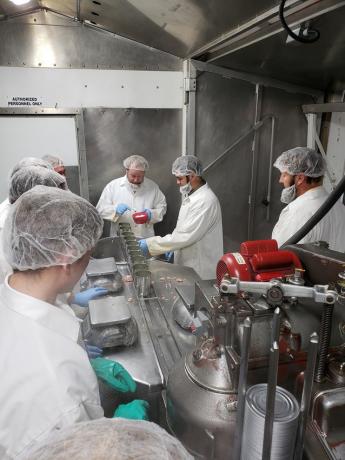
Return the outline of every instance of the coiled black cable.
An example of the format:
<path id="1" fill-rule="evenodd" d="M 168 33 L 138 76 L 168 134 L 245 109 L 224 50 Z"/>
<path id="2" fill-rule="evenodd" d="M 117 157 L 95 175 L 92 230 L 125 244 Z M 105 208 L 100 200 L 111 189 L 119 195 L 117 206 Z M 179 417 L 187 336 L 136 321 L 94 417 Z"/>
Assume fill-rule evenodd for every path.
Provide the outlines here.
<path id="1" fill-rule="evenodd" d="M 320 37 L 320 33 L 318 30 L 309 28 L 307 31 L 307 36 L 300 36 L 294 33 L 289 27 L 285 19 L 284 15 L 284 11 L 286 0 L 282 0 L 280 6 L 279 10 L 279 14 L 280 20 L 284 28 L 287 32 L 290 37 L 299 42 L 307 44 L 316 42 Z"/>

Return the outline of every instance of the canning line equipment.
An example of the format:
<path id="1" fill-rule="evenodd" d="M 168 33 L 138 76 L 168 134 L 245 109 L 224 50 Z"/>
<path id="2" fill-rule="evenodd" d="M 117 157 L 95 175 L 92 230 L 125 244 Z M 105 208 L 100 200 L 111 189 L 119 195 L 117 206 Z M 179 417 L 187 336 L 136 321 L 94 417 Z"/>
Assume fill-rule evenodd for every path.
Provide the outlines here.
<path id="1" fill-rule="evenodd" d="M 105 357 L 118 361 L 127 368 L 137 382 L 137 393 L 130 398 L 143 398 L 150 402 L 150 418 L 172 432 L 197 459 L 321 459 L 345 459 L 345 287 L 344 256 L 319 245 L 291 245 L 279 251 L 275 240 L 242 242 L 239 252 L 226 254 L 219 261 L 215 280 L 204 281 L 190 268 L 144 258 L 129 225 L 120 224 L 119 236 L 100 240 L 82 282 L 82 288 L 105 285 L 110 291 L 108 296 L 90 301 L 88 314 L 83 324 L 86 339 L 105 349 Z M 126 396 L 120 395 L 100 383 L 102 404 L 109 417 L 118 403 L 127 401 Z"/>

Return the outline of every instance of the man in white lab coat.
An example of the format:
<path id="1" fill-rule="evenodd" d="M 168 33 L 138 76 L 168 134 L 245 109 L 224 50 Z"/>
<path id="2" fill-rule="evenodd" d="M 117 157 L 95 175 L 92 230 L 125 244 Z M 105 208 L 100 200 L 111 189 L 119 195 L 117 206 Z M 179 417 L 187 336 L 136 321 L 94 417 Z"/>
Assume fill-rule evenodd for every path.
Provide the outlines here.
<path id="1" fill-rule="evenodd" d="M 147 160 L 143 157 L 139 155 L 132 155 L 124 160 L 123 164 L 126 171 L 125 176 L 114 180 L 107 184 L 103 191 L 96 207 L 101 216 L 104 219 L 111 221 L 111 236 L 116 234 L 118 223 L 123 222 L 130 223 L 135 236 L 142 238 L 153 236 L 154 232 L 153 224 L 161 222 L 166 212 L 166 199 L 156 183 L 144 176 L 149 166 Z M 144 211 L 147 216 L 147 222 L 142 224 L 138 224 L 133 221 L 133 213 Z"/>
<path id="2" fill-rule="evenodd" d="M 177 185 L 179 185 L 182 197 L 182 201 L 176 226 L 173 232 L 163 237 L 156 236 L 139 242 L 144 253 L 156 256 L 170 251 L 174 251 L 174 263 L 194 268 L 202 279 L 212 279 L 216 277 L 216 266 L 223 253 L 223 242 L 222 217 L 220 205 L 216 196 L 202 177 L 202 164 L 196 156 L 186 155 L 176 159 L 172 167 L 172 174 L 176 176 Z"/>
<path id="3" fill-rule="evenodd" d="M 314 150 L 304 147 L 297 147 L 280 154 L 274 165 L 281 173 L 279 182 L 284 186 L 280 200 L 288 205 L 281 212 L 279 219 L 273 230 L 272 238 L 278 241 L 278 247 L 282 245 L 302 227 L 316 212 L 327 198 L 328 194 L 322 185 L 325 168 L 325 162 L 321 155 Z M 345 252 L 345 208 L 339 200 L 333 207 L 321 220 L 299 243 L 308 243 L 320 241 L 328 242 L 330 249 Z"/>
<path id="4" fill-rule="evenodd" d="M 97 379 L 81 341 L 79 321 L 69 306 L 58 301 L 57 295 L 71 290 L 88 264 L 90 253 L 102 233 L 102 220 L 93 206 L 85 200 L 67 191 L 45 186 L 36 186 L 21 196 L 12 206 L 3 230 L 5 256 L 14 270 L 0 287 L 0 366 L 2 370 L 0 400 L 0 458 L 21 458 L 37 443 L 50 433 L 80 421 L 103 417 L 103 411 L 100 402 Z"/>

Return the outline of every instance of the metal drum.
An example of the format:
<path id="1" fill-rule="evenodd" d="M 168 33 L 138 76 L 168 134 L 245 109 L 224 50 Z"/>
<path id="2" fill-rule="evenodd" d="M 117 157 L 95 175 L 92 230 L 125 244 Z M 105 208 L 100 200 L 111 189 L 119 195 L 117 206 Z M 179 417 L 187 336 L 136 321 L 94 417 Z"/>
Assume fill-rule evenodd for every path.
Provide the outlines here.
<path id="1" fill-rule="evenodd" d="M 299 406 L 297 401 L 293 395 L 286 390 L 277 386 L 276 393 L 271 454 L 271 460 L 289 460 L 293 458 L 298 423 L 299 411 Z M 242 443 L 241 460 L 261 460 L 262 456 L 264 432 L 266 404 L 267 384 L 257 384 L 248 389 L 246 396 L 245 412 Z"/>

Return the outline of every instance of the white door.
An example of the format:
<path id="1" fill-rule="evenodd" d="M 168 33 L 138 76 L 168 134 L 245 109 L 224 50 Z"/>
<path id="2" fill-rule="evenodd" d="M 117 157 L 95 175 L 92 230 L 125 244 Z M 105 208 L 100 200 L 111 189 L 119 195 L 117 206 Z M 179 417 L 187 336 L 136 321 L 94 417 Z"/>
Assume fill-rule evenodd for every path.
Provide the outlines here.
<path id="1" fill-rule="evenodd" d="M 8 182 L 9 174 L 14 165 L 23 157 L 32 156 L 41 158 L 44 154 L 50 154 L 61 158 L 66 166 L 78 166 L 78 147 L 74 117 L 54 116 L 0 116 L 0 169 L 1 173 L 0 190 L 0 201 L 3 201 L 8 195 Z"/>

